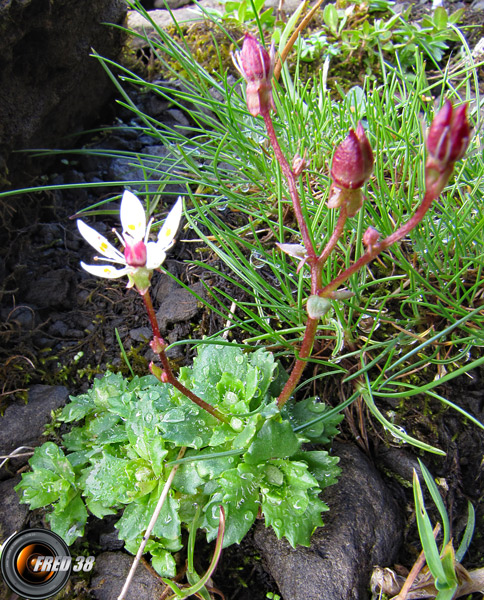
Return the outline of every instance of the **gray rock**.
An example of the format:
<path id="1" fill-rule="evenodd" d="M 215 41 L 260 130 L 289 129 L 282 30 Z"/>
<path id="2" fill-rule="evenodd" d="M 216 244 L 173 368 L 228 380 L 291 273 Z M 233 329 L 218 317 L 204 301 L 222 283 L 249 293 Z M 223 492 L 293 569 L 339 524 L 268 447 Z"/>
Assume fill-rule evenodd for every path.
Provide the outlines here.
<path id="1" fill-rule="evenodd" d="M 124 541 L 119 539 L 117 531 L 113 531 L 108 533 L 101 533 L 99 540 L 99 544 L 104 551 L 114 551 L 121 550 L 124 545 Z"/>
<path id="2" fill-rule="evenodd" d="M 37 446 L 43 443 L 42 435 L 45 425 L 51 420 L 51 412 L 65 405 L 68 397 L 68 390 L 62 386 L 35 385 L 30 390 L 27 404 L 10 404 L 0 418 L 0 450 L 2 454 L 8 454 L 20 446 Z M 28 457 L 12 459 L 15 465 L 21 465 L 27 463 Z M 1 469 L 0 473 L 5 473 L 9 463 Z"/>
<path id="3" fill-rule="evenodd" d="M 120 30 L 107 26 L 106 23 L 122 24 L 126 11 L 126 3 L 122 0 L 89 0 L 82 2 L 75 0 L 23 0 L 0 2 L 0 54 L 1 60 L 0 81 L 0 154 L 7 156 L 13 150 L 36 147 L 47 147 L 61 144 L 61 137 L 84 129 L 98 114 L 99 110 L 113 94 L 114 87 L 99 63 L 90 56 L 93 47 L 102 56 L 114 59 L 120 54 L 123 35 Z M 19 172 L 23 174 L 26 160 L 25 155 L 18 155 L 15 160 L 21 167 Z"/>
<path id="4" fill-rule="evenodd" d="M 173 18 L 174 16 L 178 24 L 199 22 L 206 20 L 200 8 L 193 6 L 188 7 L 184 7 L 173 10 L 173 17 L 168 10 L 164 9 L 149 10 L 150 17 L 158 28 L 165 28 L 173 25 Z M 140 35 L 145 35 L 150 39 L 157 39 L 157 34 L 156 29 L 151 22 L 147 21 L 144 17 L 135 11 L 128 11 L 127 24 L 129 29 Z M 218 0 L 200 0 L 199 5 L 205 9 L 215 8 L 221 12 L 225 11 Z M 147 45 L 145 41 L 137 36 L 131 36 L 127 43 L 128 47 L 133 50 L 143 47 Z"/>
<path id="5" fill-rule="evenodd" d="M 129 335 L 133 341 L 142 342 L 149 341 L 153 338 L 153 333 L 149 327 L 142 326 L 134 329 L 130 330 Z"/>
<path id="6" fill-rule="evenodd" d="M 154 0 L 154 5 L 155 9 L 164 9 L 167 5 L 170 9 L 174 10 L 191 3 L 193 0 Z"/>
<path id="7" fill-rule="evenodd" d="M 0 482 L 0 505 L 2 509 L 0 512 L 0 539 L 3 542 L 11 535 L 17 531 L 20 531 L 28 512 L 28 506 L 19 504 L 19 498 L 13 488 L 20 482 L 20 475 L 16 477 Z"/>
<path id="8" fill-rule="evenodd" d="M 149 191 L 153 193 L 157 192 L 159 188 L 159 180 L 163 179 L 166 175 L 170 173 L 176 159 L 171 150 L 168 146 L 158 145 L 151 145 L 143 148 L 142 151 L 143 156 L 138 159 L 143 164 L 143 168 L 139 161 L 139 167 L 135 158 L 116 158 L 112 160 L 109 169 L 109 177 L 114 181 L 121 181 L 130 182 L 130 186 L 134 192 L 142 195 L 146 192 L 145 171 L 152 182 L 148 185 Z M 169 184 L 164 187 L 164 194 L 177 193 L 182 190 L 181 186 Z"/>
<path id="9" fill-rule="evenodd" d="M 341 457 L 342 475 L 338 483 L 324 491 L 323 498 L 331 510 L 323 515 L 325 526 L 316 530 L 309 548 L 299 547 L 293 549 L 285 539 L 278 541 L 272 530 L 259 523 L 255 529 L 254 539 L 272 576 L 276 580 L 284 600 L 362 600 L 368 598 L 370 576 L 373 565 L 390 565 L 396 557 L 401 542 L 402 530 L 402 516 L 393 497 L 389 492 L 378 473 L 363 454 L 354 446 L 339 444 L 335 446 L 335 454 Z"/>
<path id="10" fill-rule="evenodd" d="M 199 312 L 199 301 L 190 291 L 180 286 L 168 276 L 163 276 L 155 288 L 154 295 L 159 304 L 159 308 L 156 314 L 161 333 L 166 333 L 168 325 L 192 319 Z M 203 298 L 204 293 L 204 289 L 202 284 L 199 282 L 189 287 L 191 290 Z"/>
<path id="11" fill-rule="evenodd" d="M 96 558 L 93 575 L 91 582 L 91 590 L 96 600 L 117 600 L 134 558 L 123 553 L 117 552 L 105 552 Z M 161 597 L 162 592 L 165 586 L 140 562 L 137 569 L 126 596 L 126 600 L 138 600 Z"/>
<path id="12" fill-rule="evenodd" d="M 40 309 L 59 307 L 68 309 L 75 305 L 76 301 L 76 278 L 74 272 L 69 269 L 57 269 L 38 276 L 38 278 L 28 282 L 28 288 L 25 295 L 26 300 Z"/>

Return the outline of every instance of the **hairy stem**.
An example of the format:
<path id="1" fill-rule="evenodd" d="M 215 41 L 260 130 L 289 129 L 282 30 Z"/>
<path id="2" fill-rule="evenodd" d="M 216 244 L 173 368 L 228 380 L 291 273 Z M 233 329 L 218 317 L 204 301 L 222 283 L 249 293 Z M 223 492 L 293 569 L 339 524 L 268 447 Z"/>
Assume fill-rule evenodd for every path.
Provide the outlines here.
<path id="1" fill-rule="evenodd" d="M 308 263 L 310 264 L 316 260 L 316 252 L 306 223 L 302 211 L 301 204 L 297 187 L 295 175 L 290 166 L 280 147 L 273 124 L 269 109 L 262 111 L 262 113 L 271 145 L 272 145 L 276 158 L 287 181 L 288 188 L 296 217 L 301 234 L 308 257 Z"/>
<path id="2" fill-rule="evenodd" d="M 409 221 L 388 237 L 370 247 L 367 252 L 326 286 L 322 288 L 322 271 L 324 264 L 343 233 L 345 223 L 348 215 L 346 206 L 342 206 L 340 214 L 335 228 L 325 247 L 318 256 L 302 212 L 301 204 L 296 182 L 296 176 L 283 153 L 279 144 L 270 113 L 270 108 L 261 111 L 268 134 L 269 139 L 277 160 L 286 179 L 295 214 L 307 254 L 307 262 L 311 271 L 311 294 L 323 297 L 331 297 L 334 291 L 352 275 L 372 260 L 380 253 L 390 246 L 404 237 L 422 221 L 432 202 L 440 193 L 451 174 L 452 168 L 446 169 L 426 191 L 423 201 Z M 301 377 L 312 351 L 317 331 L 318 320 L 308 317 L 305 331 L 298 358 L 295 363 L 288 380 L 278 399 L 278 405 L 281 409 L 290 397 Z"/>
<path id="3" fill-rule="evenodd" d="M 376 244 L 363 255 L 354 263 L 347 268 L 330 283 L 317 292 L 319 296 L 326 297 L 328 296 L 351 276 L 372 260 L 379 254 L 390 246 L 404 237 L 422 221 L 432 202 L 435 198 L 434 194 L 430 192 L 426 192 L 423 201 L 412 217 L 402 226 L 389 236 L 380 242 Z"/>
<path id="4" fill-rule="evenodd" d="M 302 374 L 307 364 L 307 360 L 306 359 L 310 357 L 316 334 L 318 322 L 318 320 L 308 317 L 304 337 L 299 352 L 298 358 L 284 387 L 278 398 L 277 402 L 279 408 L 282 408 L 289 399 L 301 377 Z"/>
<path id="5" fill-rule="evenodd" d="M 165 351 L 166 344 L 161 336 L 155 313 L 149 291 L 147 291 L 142 295 L 151 325 L 154 337 L 151 346 L 154 352 L 158 355 L 164 370 L 164 377 L 162 380 L 153 367 L 150 371 L 164 383 L 169 383 L 196 404 L 222 422 L 228 423 L 228 418 L 217 409 L 209 404 L 190 390 L 177 380 L 173 372 L 167 355 Z"/>

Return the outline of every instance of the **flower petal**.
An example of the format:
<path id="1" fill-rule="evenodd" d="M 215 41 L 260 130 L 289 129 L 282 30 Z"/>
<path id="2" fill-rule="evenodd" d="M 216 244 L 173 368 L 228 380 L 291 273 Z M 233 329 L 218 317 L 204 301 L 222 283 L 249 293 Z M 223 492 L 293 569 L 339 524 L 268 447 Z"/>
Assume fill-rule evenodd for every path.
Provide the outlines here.
<path id="1" fill-rule="evenodd" d="M 125 264 L 125 260 L 123 254 L 116 249 L 107 239 L 81 220 L 77 220 L 78 229 L 82 236 L 90 245 L 104 256 L 120 264 Z"/>
<path id="2" fill-rule="evenodd" d="M 146 245 L 146 261 L 145 268 L 150 270 L 157 269 L 164 261 L 166 257 L 165 251 L 159 243 L 155 242 L 148 242 Z"/>
<path id="3" fill-rule="evenodd" d="M 304 246 L 300 244 L 280 243 L 276 243 L 280 250 L 293 257 L 300 259 L 307 258 L 307 252 Z"/>
<path id="4" fill-rule="evenodd" d="M 117 269 L 115 267 L 107 265 L 88 265 L 82 262 L 81 263 L 82 268 L 91 274 L 97 276 L 105 278 L 112 279 L 118 278 L 129 273 L 129 268 Z"/>
<path id="5" fill-rule="evenodd" d="M 120 217 L 123 230 L 123 235 L 127 234 L 136 241 L 140 241 L 144 239 L 146 228 L 146 218 L 145 211 L 139 199 L 132 193 L 128 191 L 125 191 L 122 198 L 120 210 Z"/>
<path id="6" fill-rule="evenodd" d="M 158 234 L 157 243 L 163 251 L 168 249 L 173 245 L 175 236 L 179 227 L 183 209 L 183 202 L 182 197 L 178 197 L 178 200 L 171 210 Z"/>

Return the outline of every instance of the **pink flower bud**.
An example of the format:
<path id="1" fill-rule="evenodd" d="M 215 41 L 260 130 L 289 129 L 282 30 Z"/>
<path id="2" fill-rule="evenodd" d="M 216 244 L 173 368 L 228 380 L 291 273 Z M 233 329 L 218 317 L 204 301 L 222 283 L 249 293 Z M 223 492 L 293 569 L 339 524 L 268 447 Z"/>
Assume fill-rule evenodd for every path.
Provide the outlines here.
<path id="1" fill-rule="evenodd" d="M 378 243 L 380 237 L 380 233 L 372 227 L 368 227 L 363 236 L 362 240 L 364 245 L 371 251 L 374 246 Z"/>
<path id="2" fill-rule="evenodd" d="M 357 189 L 363 186 L 371 174 L 373 167 L 373 153 L 369 142 L 364 131 L 363 126 L 359 123 L 356 131 L 350 130 L 349 134 L 339 145 L 336 149 L 333 159 L 331 173 L 332 178 L 338 187 L 348 189 Z"/>
<path id="3" fill-rule="evenodd" d="M 268 112 L 275 107 L 272 96 L 272 84 L 271 82 L 274 64 L 272 51 L 270 55 L 265 48 L 252 36 L 246 33 L 244 41 L 241 50 L 232 55 L 233 62 L 247 83 L 246 96 L 247 94 L 247 105 L 250 113 L 254 116 Z"/>
<path id="4" fill-rule="evenodd" d="M 470 127 L 466 116 L 467 104 L 463 104 L 454 111 L 450 100 L 447 100 L 442 108 L 435 117 L 429 129 L 427 140 L 427 148 L 429 156 L 427 162 L 427 167 L 438 171 L 441 173 L 458 160 L 463 157 L 468 147 L 470 135 Z"/>
<path id="5" fill-rule="evenodd" d="M 247 82 L 253 82 L 263 80 L 267 80 L 272 74 L 272 70 L 271 57 L 265 48 L 250 34 L 246 33 L 241 51 L 239 55 L 240 64 L 242 68 L 242 72 Z"/>
<path id="6" fill-rule="evenodd" d="M 142 267 L 146 265 L 147 255 L 147 251 L 145 243 L 141 240 L 131 245 L 127 243 L 125 247 L 124 254 L 127 265 L 134 267 Z"/>

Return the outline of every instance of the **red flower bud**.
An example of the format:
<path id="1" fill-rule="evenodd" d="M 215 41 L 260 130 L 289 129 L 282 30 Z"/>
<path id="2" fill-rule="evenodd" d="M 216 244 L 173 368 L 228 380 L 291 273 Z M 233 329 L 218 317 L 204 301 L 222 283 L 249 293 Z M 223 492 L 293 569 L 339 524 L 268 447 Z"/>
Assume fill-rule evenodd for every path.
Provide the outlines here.
<path id="1" fill-rule="evenodd" d="M 127 265 L 134 267 L 142 267 L 146 265 L 147 255 L 147 251 L 145 243 L 142 240 L 137 242 L 132 245 L 126 244 L 124 254 Z"/>
<path id="2" fill-rule="evenodd" d="M 274 64 L 272 51 L 270 55 L 265 48 L 252 36 L 246 33 L 241 51 L 232 55 L 233 62 L 247 83 L 246 95 L 249 112 L 254 116 L 267 112 L 275 108 L 272 96 L 272 86 L 271 82 Z"/>
<path id="3" fill-rule="evenodd" d="M 349 135 L 339 145 L 336 149 L 333 159 L 331 173 L 332 178 L 338 187 L 348 189 L 357 189 L 363 186 L 371 174 L 373 167 L 373 156 L 372 149 L 360 122 L 356 130 L 350 130 Z"/>
<path id="4" fill-rule="evenodd" d="M 272 70 L 271 57 L 265 48 L 250 34 L 246 33 L 243 44 L 242 49 L 239 54 L 239 59 L 242 73 L 247 82 L 252 82 L 269 79 L 272 74 Z"/>
<path id="5" fill-rule="evenodd" d="M 463 104 L 454 111 L 451 101 L 447 100 L 442 108 L 435 117 L 429 129 L 427 140 L 427 149 L 429 155 L 426 166 L 431 169 L 435 169 L 441 173 L 458 160 L 463 157 L 468 147 L 470 135 L 470 127 L 466 115 L 467 105 Z"/>

